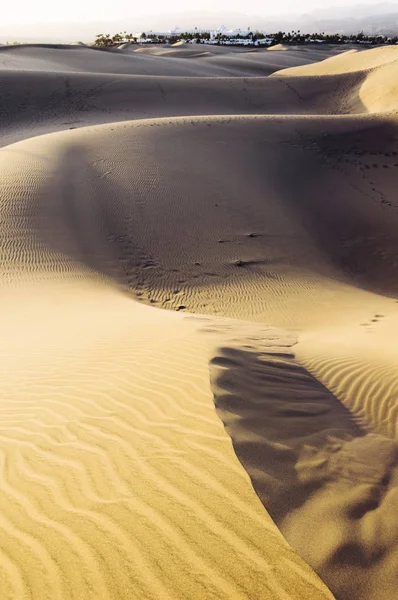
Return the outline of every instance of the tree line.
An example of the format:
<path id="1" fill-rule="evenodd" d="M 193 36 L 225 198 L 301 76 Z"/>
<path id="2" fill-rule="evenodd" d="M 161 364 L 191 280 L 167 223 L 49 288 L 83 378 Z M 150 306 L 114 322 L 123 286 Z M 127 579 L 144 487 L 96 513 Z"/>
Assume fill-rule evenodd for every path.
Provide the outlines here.
<path id="1" fill-rule="evenodd" d="M 307 44 L 315 41 L 330 44 L 344 44 L 348 43 L 357 44 L 381 45 L 386 44 L 398 44 L 398 36 L 390 37 L 379 35 L 367 35 L 363 32 L 350 35 L 335 34 L 315 33 L 303 33 L 299 30 L 297 31 L 285 32 L 280 31 L 276 33 L 266 35 L 262 32 L 257 31 L 234 35 L 234 39 L 245 39 L 253 42 L 262 40 L 266 38 L 272 40 L 271 45 L 282 44 Z M 93 45 L 99 47 L 113 47 L 125 42 L 138 43 L 140 39 L 156 43 L 174 43 L 179 40 L 192 41 L 199 43 L 203 43 L 209 41 L 211 37 L 210 32 L 184 32 L 177 35 L 173 34 L 168 35 L 166 34 L 142 33 L 139 38 L 131 33 L 121 32 L 113 35 L 107 34 L 97 34 Z M 216 41 L 221 43 L 230 39 L 230 36 L 220 33 L 215 36 Z"/>
<path id="2" fill-rule="evenodd" d="M 325 32 L 309 33 L 304 34 L 299 30 L 297 31 L 287 32 L 287 33 L 280 31 L 269 36 L 273 38 L 275 43 L 292 43 L 297 44 L 308 43 L 312 40 L 317 40 L 329 44 L 354 43 L 364 43 L 373 45 L 392 44 L 398 43 L 398 36 L 390 37 L 382 35 L 366 35 L 363 31 L 359 33 L 350 35 L 345 35 L 337 33 L 331 34 L 325 34 Z"/>
<path id="3" fill-rule="evenodd" d="M 138 38 L 131 33 L 127 34 L 125 31 L 124 33 L 117 33 L 112 36 L 109 34 L 97 34 L 94 42 L 94 46 L 103 47 L 111 47 L 119 44 L 125 42 L 137 43 Z"/>

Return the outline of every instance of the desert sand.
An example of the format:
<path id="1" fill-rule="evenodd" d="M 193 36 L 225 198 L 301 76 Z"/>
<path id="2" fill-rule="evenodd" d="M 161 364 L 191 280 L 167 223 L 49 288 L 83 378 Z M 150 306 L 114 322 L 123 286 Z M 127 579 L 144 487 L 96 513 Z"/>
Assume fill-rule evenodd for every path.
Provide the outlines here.
<path id="1" fill-rule="evenodd" d="M 35 45 L 0 48 L 0 87 L 1 381 L 0 590 L 4 600 L 209 600 L 395 600 L 398 583 L 398 427 L 397 337 L 398 333 L 398 132 L 397 47 L 362 50 L 338 47 L 292 48 L 252 51 L 193 45 L 102 51 L 76 44 L 72 46 Z"/>

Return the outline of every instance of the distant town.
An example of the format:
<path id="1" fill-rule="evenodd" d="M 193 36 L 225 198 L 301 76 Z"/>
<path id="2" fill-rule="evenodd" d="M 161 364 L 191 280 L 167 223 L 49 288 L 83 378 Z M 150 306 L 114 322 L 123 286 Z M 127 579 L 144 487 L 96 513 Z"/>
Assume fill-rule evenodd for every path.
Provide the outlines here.
<path id="1" fill-rule="evenodd" d="M 113 35 L 101 33 L 97 35 L 94 45 L 100 47 L 111 47 L 126 43 L 141 44 L 162 44 L 189 43 L 217 45 L 268 47 L 279 44 L 358 44 L 371 45 L 398 44 L 398 36 L 390 37 L 379 35 L 367 35 L 362 32 L 352 35 L 316 33 L 303 33 L 299 30 L 288 32 L 267 33 L 249 28 L 229 30 L 222 25 L 216 30 L 203 30 L 196 27 L 190 30 L 182 30 L 177 27 L 169 31 L 155 31 L 151 30 L 135 33 L 122 32 Z"/>

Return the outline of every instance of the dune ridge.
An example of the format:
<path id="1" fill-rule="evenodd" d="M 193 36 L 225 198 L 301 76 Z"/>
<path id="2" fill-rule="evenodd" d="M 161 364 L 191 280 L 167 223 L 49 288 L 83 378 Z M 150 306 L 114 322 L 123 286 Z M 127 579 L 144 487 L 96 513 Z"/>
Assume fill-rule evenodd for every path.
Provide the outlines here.
<path id="1" fill-rule="evenodd" d="M 153 309 L 139 307 L 131 313 L 131 302 L 112 290 L 79 287 L 75 299 L 69 286 L 61 285 L 58 292 L 51 286 L 51 297 L 36 291 L 30 322 L 56 302 L 60 309 L 52 309 L 47 331 L 28 330 L 34 339 L 40 333 L 40 353 L 54 357 L 45 363 L 41 355 L 33 362 L 26 336 L 2 360 L 2 378 L 9 381 L 2 408 L 3 422 L 0 435 L 3 455 L 11 467 L 3 470 L 1 499 L 3 536 L 2 549 L 8 560 L 2 570 L 2 580 L 9 597 L 80 597 L 173 598 L 193 595 L 244 598 L 265 593 L 271 598 L 302 597 L 311 589 L 316 597 L 329 598 L 308 569 L 304 567 L 264 515 L 243 471 L 236 466 L 229 440 L 213 413 L 211 394 L 202 386 L 207 377 L 207 347 L 195 335 L 195 327 L 173 315 L 160 314 L 153 320 Z M 109 310 L 120 316 L 105 336 L 102 325 Z M 153 334 L 161 328 L 165 335 L 161 346 Z M 97 297 L 103 300 L 93 314 L 90 308 Z M 20 378 L 21 361 L 24 365 L 25 381 Z M 151 366 L 156 365 L 156 381 Z M 273 556 L 278 548 L 278 562 Z"/>
<path id="2" fill-rule="evenodd" d="M 357 77 L 357 84 L 347 96 L 346 100 L 353 113 L 358 105 L 364 108 L 363 112 L 375 113 L 386 112 L 397 112 L 397 91 L 398 47 L 394 46 L 376 48 L 364 51 L 350 50 L 344 53 L 329 57 L 322 61 L 312 64 L 284 69 L 273 74 L 278 77 L 320 77 L 331 76 L 338 77 L 344 74 L 352 74 L 353 78 Z"/>
<path id="3" fill-rule="evenodd" d="M 396 272 L 398 209 L 395 196 L 398 167 L 398 129 L 394 83 L 387 82 L 385 98 L 375 88 L 395 67 L 394 48 L 341 54 L 341 48 L 236 52 L 213 48 L 210 57 L 185 48 L 101 51 L 79 46 L 53 48 L 42 45 L 0 50 L 0 216 L 1 326 L 4 342 L 0 347 L 1 398 L 0 584 L 5 600 L 190 598 L 394 600 L 398 533 L 394 516 L 397 480 L 395 351 L 390 349 L 398 319 Z M 277 66 L 306 65 L 273 74 Z"/>

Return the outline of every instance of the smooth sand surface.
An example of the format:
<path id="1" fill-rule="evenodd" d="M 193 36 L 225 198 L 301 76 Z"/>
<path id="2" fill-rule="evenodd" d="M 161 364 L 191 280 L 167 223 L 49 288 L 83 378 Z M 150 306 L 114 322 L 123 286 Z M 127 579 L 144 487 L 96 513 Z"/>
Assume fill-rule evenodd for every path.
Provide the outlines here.
<path id="1" fill-rule="evenodd" d="M 131 45 L 121 48 L 113 48 L 107 49 L 76 45 L 64 46 L 34 45 L 22 45 L 1 47 L 0 60 L 0 70 L 29 70 L 40 71 L 127 74 L 190 76 L 217 76 L 238 75 L 242 76 L 267 75 L 278 69 L 307 64 L 319 60 L 319 53 L 300 50 L 292 50 L 291 54 L 284 52 L 269 52 L 264 49 L 255 50 L 251 49 L 222 47 L 206 45 L 185 45 L 181 47 L 148 46 L 138 47 Z M 195 61 L 196 56 L 205 57 L 205 60 Z M 160 56 L 166 60 L 159 61 Z M 333 55 L 332 49 L 327 52 Z"/>
<path id="2" fill-rule="evenodd" d="M 334 74 L 338 74 L 350 72 L 367 71 L 371 69 L 382 67 L 398 61 L 398 46 L 382 46 L 366 50 L 351 49 L 333 56 L 328 57 L 324 60 L 302 68 L 291 70 L 285 69 L 283 75 L 300 75 L 304 76 Z"/>
<path id="3" fill-rule="evenodd" d="M 213 54 L 176 56 L 193 48 L 129 48 L 107 52 L 81 47 L 47 47 L 43 45 L 0 50 L 0 155 L 1 383 L 0 590 L 5 600 L 122 599 L 395 600 L 397 587 L 398 531 L 396 514 L 398 490 L 396 338 L 398 333 L 398 199 L 398 126 L 394 85 L 381 71 L 394 68 L 395 47 L 341 54 L 341 48 L 264 50 L 253 54 L 217 48 Z M 319 62 L 326 54 L 331 57 L 318 65 L 266 76 L 270 61 L 284 66 Z M 232 65 L 225 78 L 218 61 Z M 263 74 L 252 77 L 254 62 Z M 326 63 L 339 60 L 335 72 Z M 387 107 L 379 83 L 386 86 Z"/>
<path id="4" fill-rule="evenodd" d="M 344 74 L 352 74 L 353 87 L 346 95 L 346 104 L 352 108 L 346 112 L 363 112 L 354 108 L 361 104 L 367 112 L 397 112 L 398 86 L 397 82 L 398 72 L 398 46 L 390 46 L 388 47 L 379 47 L 364 51 L 350 50 L 341 54 L 337 54 L 317 63 L 291 68 L 287 68 L 277 72 L 275 76 L 303 77 L 308 81 L 308 77 L 319 77 L 332 76 L 336 78 Z"/>

